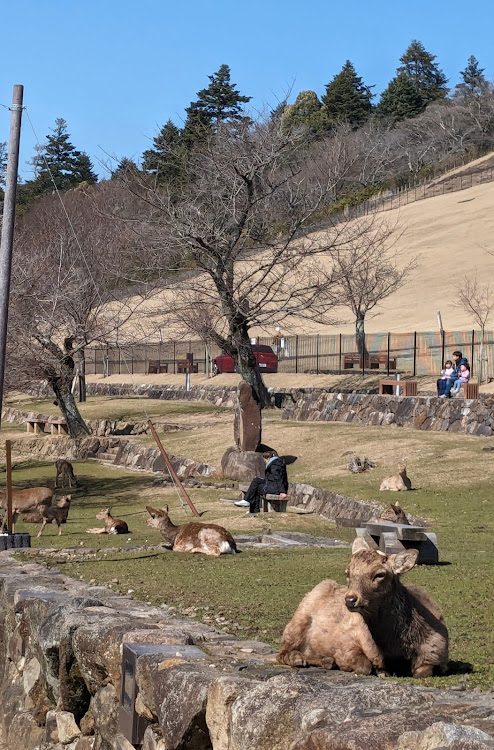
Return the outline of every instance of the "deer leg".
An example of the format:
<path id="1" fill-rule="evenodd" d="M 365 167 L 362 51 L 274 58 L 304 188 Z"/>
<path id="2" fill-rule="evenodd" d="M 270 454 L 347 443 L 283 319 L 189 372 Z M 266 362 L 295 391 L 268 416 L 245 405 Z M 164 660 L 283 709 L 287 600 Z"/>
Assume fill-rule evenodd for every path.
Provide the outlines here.
<path id="1" fill-rule="evenodd" d="M 294 667 L 304 667 L 308 665 L 308 663 L 305 658 L 301 652 L 296 650 L 292 651 L 283 651 L 283 650 L 278 653 L 276 657 L 277 661 L 283 664 Z"/>
<path id="2" fill-rule="evenodd" d="M 417 667 L 414 667 L 412 671 L 412 676 L 415 678 L 422 678 L 429 677 L 433 676 L 434 666 L 429 664 L 424 664 Z"/>
<path id="3" fill-rule="evenodd" d="M 43 519 L 41 528 L 38 534 L 37 533 L 37 537 L 41 537 L 43 531 L 45 527 L 47 522 L 46 519 Z"/>

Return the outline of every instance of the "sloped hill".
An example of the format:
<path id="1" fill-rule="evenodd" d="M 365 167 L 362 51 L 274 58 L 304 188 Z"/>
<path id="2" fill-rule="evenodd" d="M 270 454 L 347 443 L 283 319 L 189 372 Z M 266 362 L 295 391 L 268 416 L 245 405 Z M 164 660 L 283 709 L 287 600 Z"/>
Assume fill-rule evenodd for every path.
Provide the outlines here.
<path id="1" fill-rule="evenodd" d="M 444 328 L 448 330 L 466 330 L 477 327 L 461 308 L 455 306 L 464 277 L 477 275 L 483 283 L 492 280 L 494 293 L 494 181 L 459 191 L 425 199 L 379 214 L 393 226 L 397 225 L 403 233 L 396 245 L 411 256 L 419 255 L 418 267 L 409 283 L 386 300 L 377 310 L 376 314 L 366 319 L 366 331 L 371 332 L 397 332 L 437 330 L 437 311 L 441 311 Z M 337 317 L 348 322 L 335 328 L 301 321 L 299 325 L 283 328 L 288 333 L 354 333 L 354 326 L 350 312 L 342 309 Z M 154 341 L 163 322 L 158 312 L 162 306 L 156 298 L 141 309 L 142 316 L 139 322 L 132 324 Z M 489 155 L 458 169 L 473 169 L 477 163 L 480 170 L 491 163 L 485 164 L 493 155 Z M 163 338 L 173 339 L 173 332 L 164 326 Z M 261 335 L 265 332 L 252 329 L 252 335 Z M 273 319 L 273 328 L 278 322 Z"/>

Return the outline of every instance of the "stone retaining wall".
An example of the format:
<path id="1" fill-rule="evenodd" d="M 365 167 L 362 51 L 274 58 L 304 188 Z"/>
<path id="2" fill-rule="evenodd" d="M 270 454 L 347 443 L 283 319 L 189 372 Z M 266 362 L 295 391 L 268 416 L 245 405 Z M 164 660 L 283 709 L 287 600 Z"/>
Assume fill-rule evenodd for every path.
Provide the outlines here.
<path id="1" fill-rule="evenodd" d="M 12 448 L 15 454 L 35 456 L 43 460 L 55 460 L 63 456 L 69 460 L 97 459 L 103 454 L 107 455 L 108 451 L 115 450 L 113 459 L 106 463 L 132 469 L 140 469 L 146 471 L 169 474 L 158 448 L 150 448 L 116 438 L 107 438 L 89 437 L 74 440 L 68 437 L 61 436 L 44 439 L 34 438 L 30 440 L 25 439 L 12 441 Z M 181 479 L 195 477 L 211 477 L 217 474 L 216 467 L 187 458 L 169 455 L 170 460 L 176 472 Z"/>
<path id="2" fill-rule="evenodd" d="M 278 394 L 277 405 L 284 407 L 283 418 L 296 420 L 339 421 L 361 424 L 406 426 L 423 430 L 450 431 L 483 436 L 494 435 L 494 395 L 486 394 L 478 399 L 440 399 L 434 396 L 400 397 L 395 396 L 359 393 L 336 393 L 329 390 L 310 388 L 268 388 L 272 397 Z M 185 387 L 169 386 L 94 383 L 88 385 L 88 395 L 140 395 L 147 398 L 174 400 L 206 401 L 219 406 L 233 408 L 236 403 L 236 388 L 207 385 L 193 387 L 187 392 Z M 49 395 L 47 387 L 40 384 L 31 391 L 37 395 Z"/>
<path id="3" fill-rule="evenodd" d="M 317 391 L 299 391 L 296 400 L 284 409 L 283 419 L 317 421 L 334 421 L 358 424 L 406 426 L 423 430 L 448 431 L 484 436 L 494 435 L 494 396 L 482 399 L 440 399 L 436 397 L 402 397 L 387 395 L 346 394 Z"/>
<path id="4" fill-rule="evenodd" d="M 436 748 L 494 749 L 494 695 L 429 689 L 420 686 L 321 670 L 294 670 L 276 665 L 273 648 L 259 641 L 244 640 L 199 622 L 178 617 L 164 604 L 158 609 L 119 595 L 107 587 L 86 585 L 30 562 L 14 562 L 8 553 L 0 553 L 0 743 L 2 750 L 186 750 L 354 750 L 365 747 L 375 750 L 420 750 Z M 135 676 L 138 697 L 127 708 L 136 711 L 142 723 L 141 744 L 131 744 L 124 734 L 118 715 L 122 680 L 122 643 L 154 644 L 156 652 L 139 656 Z"/>

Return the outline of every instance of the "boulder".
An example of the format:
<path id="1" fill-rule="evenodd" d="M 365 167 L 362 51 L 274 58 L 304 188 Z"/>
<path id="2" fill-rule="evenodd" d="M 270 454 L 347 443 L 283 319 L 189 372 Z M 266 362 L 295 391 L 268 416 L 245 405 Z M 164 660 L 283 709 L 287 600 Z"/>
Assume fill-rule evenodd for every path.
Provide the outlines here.
<path id="1" fill-rule="evenodd" d="M 254 392 L 252 386 L 242 379 L 238 386 L 238 401 L 235 409 L 234 428 L 234 439 L 237 449 L 241 451 L 256 451 L 261 441 L 262 419 L 260 406 L 258 401 L 254 396 Z"/>
<path id="2" fill-rule="evenodd" d="M 265 471 L 265 464 L 261 453 L 250 451 L 238 451 L 235 447 L 231 447 L 226 451 L 221 460 L 221 468 L 223 477 L 249 483 L 255 477 L 264 477 Z"/>
<path id="3" fill-rule="evenodd" d="M 94 726 L 95 734 L 111 746 L 114 738 L 118 731 L 118 717 L 119 699 L 113 685 L 108 685 L 96 693 L 91 700 L 91 711 L 94 718 Z"/>

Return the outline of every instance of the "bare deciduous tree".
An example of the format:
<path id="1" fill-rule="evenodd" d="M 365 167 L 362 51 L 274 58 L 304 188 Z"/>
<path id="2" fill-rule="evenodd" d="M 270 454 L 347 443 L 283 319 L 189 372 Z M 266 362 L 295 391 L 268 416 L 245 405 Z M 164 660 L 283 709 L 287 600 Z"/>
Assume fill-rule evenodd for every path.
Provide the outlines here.
<path id="1" fill-rule="evenodd" d="M 478 380 L 480 384 L 488 380 L 489 376 L 488 367 L 488 361 L 486 355 L 486 346 L 485 333 L 489 318 L 494 308 L 494 297 L 492 289 L 489 283 L 482 284 L 476 276 L 472 277 L 465 276 L 458 294 L 458 299 L 456 306 L 461 307 L 480 328 L 481 334 L 479 353 Z"/>
<path id="2" fill-rule="evenodd" d="M 365 228 L 357 238 L 351 238 L 343 248 L 336 248 L 333 254 L 332 276 L 334 283 L 331 290 L 332 300 L 335 305 L 340 304 L 352 311 L 355 321 L 357 349 L 365 364 L 368 360 L 368 353 L 366 345 L 365 321 L 369 314 L 382 302 L 408 282 L 412 273 L 417 268 L 417 257 L 406 258 L 404 251 L 396 248 L 396 243 L 400 236 L 398 226 L 390 227 L 389 223 L 381 218 L 367 217 L 360 224 Z"/>
<path id="3" fill-rule="evenodd" d="M 187 174 L 186 188 L 179 194 L 141 184 L 141 193 L 153 208 L 168 255 L 171 251 L 181 275 L 173 284 L 172 302 L 162 313 L 206 341 L 215 343 L 234 358 L 242 375 L 252 386 L 261 406 L 266 405 L 267 393 L 250 342 L 249 329 L 255 325 L 267 330 L 282 323 L 287 329 L 296 318 L 322 322 L 335 322 L 328 300 L 335 280 L 326 270 L 335 253 L 359 248 L 372 228 L 372 222 L 338 224 L 316 233 L 310 233 L 311 224 L 322 215 L 334 196 L 335 185 L 342 180 L 352 164 L 340 141 L 333 139 L 329 144 L 317 144 L 307 149 L 303 138 L 285 134 L 273 123 L 262 122 L 255 125 L 224 126 L 189 158 L 184 167 Z"/>
<path id="4" fill-rule="evenodd" d="M 134 252 L 136 241 L 127 224 L 107 218 L 97 209 L 109 205 L 108 186 L 88 188 L 88 193 L 77 189 L 64 194 L 64 210 L 57 196 L 46 197 L 37 202 L 22 220 L 16 234 L 12 281 L 6 387 L 18 389 L 32 384 L 35 379 L 43 378 L 51 385 L 72 438 L 88 434 L 88 429 L 78 410 L 71 389 L 78 360 L 80 371 L 84 370 L 84 350 L 91 342 L 105 342 L 137 312 L 147 291 L 141 281 L 138 264 L 143 260 L 142 251 Z M 129 288 L 138 284 L 138 294 L 129 298 Z M 113 187 L 113 205 L 120 205 Z"/>

